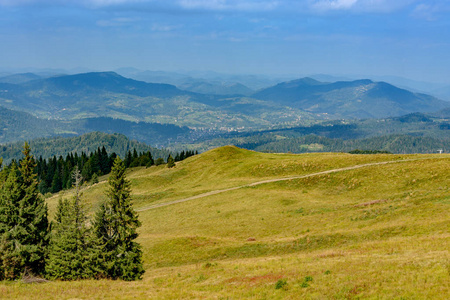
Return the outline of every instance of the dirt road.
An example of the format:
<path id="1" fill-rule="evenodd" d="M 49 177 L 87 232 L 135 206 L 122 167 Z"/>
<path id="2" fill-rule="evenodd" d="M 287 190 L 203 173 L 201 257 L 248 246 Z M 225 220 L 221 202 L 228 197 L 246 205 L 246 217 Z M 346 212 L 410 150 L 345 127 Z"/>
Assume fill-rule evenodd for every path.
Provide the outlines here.
<path id="1" fill-rule="evenodd" d="M 409 159 L 394 161 L 389 161 L 373 163 L 370 163 L 341 168 L 318 172 L 299 176 L 294 176 L 279 178 L 270 179 L 256 182 L 240 186 L 224 189 L 216 190 L 204 193 L 194 196 L 173 201 L 147 206 L 136 209 L 139 212 L 153 209 L 193 200 L 210 196 L 239 189 L 247 187 L 251 187 L 263 184 L 284 181 L 296 179 L 301 179 L 321 175 L 339 172 L 356 169 L 378 165 L 390 164 L 397 163 L 413 161 L 429 159 L 435 159 L 433 158 L 421 158 L 417 159 Z"/>

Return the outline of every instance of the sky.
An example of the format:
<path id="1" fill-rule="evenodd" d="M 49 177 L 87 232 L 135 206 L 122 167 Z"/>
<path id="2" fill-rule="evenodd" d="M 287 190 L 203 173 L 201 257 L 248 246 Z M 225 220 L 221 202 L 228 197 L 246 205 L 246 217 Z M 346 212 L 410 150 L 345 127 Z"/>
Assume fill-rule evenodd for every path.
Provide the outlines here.
<path id="1" fill-rule="evenodd" d="M 215 0 L 0 0 L 0 70 L 39 68 L 85 69 L 103 71 L 132 67 L 144 70 L 183 71 L 193 70 L 240 74 L 294 75 L 299 74 L 326 74 L 341 75 L 350 74 L 399 76 L 422 81 L 450 83 L 450 0 Z"/>

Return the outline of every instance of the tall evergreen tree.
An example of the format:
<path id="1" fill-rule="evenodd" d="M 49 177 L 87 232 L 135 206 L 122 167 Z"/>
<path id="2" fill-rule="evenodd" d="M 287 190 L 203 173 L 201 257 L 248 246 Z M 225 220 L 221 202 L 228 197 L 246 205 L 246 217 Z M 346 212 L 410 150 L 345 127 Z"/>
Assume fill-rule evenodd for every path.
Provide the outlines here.
<path id="1" fill-rule="evenodd" d="M 102 174 L 108 174 L 110 171 L 109 159 L 105 146 L 103 146 L 100 153 L 100 160 L 101 170 Z"/>
<path id="2" fill-rule="evenodd" d="M 15 162 L 13 162 L 9 170 L 7 178 L 1 189 L 0 200 L 0 280 L 7 279 L 14 279 L 19 277 L 23 270 L 23 263 L 20 254 L 19 249 L 14 246 L 14 241 L 18 233 L 15 227 L 19 220 L 19 201 L 23 194 L 20 187 L 18 170 Z"/>
<path id="3" fill-rule="evenodd" d="M 131 151 L 128 151 L 126 156 L 125 159 L 125 167 L 127 167 L 128 168 L 131 164 L 133 159 Z"/>
<path id="4" fill-rule="evenodd" d="M 175 162 L 172 156 L 170 154 L 167 159 L 167 166 L 168 168 L 172 168 L 175 167 Z"/>
<path id="5" fill-rule="evenodd" d="M 24 261 L 24 268 L 30 271 L 34 274 L 43 274 L 45 263 L 45 248 L 47 247 L 49 235 L 48 230 L 47 207 L 44 200 L 40 195 L 38 189 L 38 183 L 36 177 L 35 170 L 36 164 L 32 155 L 30 147 L 26 142 L 23 149 L 24 158 L 21 160 L 19 169 L 22 177 L 21 188 L 24 194 L 19 203 L 19 221 L 17 226 L 22 228 L 22 231 L 18 238 L 17 242 L 21 245 L 21 255 Z"/>
<path id="6" fill-rule="evenodd" d="M 2 235 L 1 244 L 2 261 L 7 279 L 12 279 L 18 278 L 25 270 L 34 274 L 43 274 L 45 263 L 45 252 L 48 241 L 48 230 L 47 207 L 38 190 L 38 183 L 36 177 L 35 170 L 36 164 L 33 157 L 30 153 L 29 143 L 25 143 L 23 152 L 24 156 L 20 163 L 19 172 L 20 170 L 20 179 L 13 167 L 8 176 L 8 182 L 4 187 L 2 195 L 2 203 L 5 203 L 8 211 L 9 219 L 6 230 Z"/>
<path id="7" fill-rule="evenodd" d="M 133 280 L 140 279 L 144 271 L 142 264 L 142 253 L 140 245 L 134 241 L 138 237 L 137 229 L 141 224 L 138 219 L 137 215 L 133 208 L 130 195 L 131 191 L 130 184 L 125 175 L 125 166 L 121 159 L 117 157 L 114 162 L 110 176 L 108 180 L 109 186 L 106 192 L 108 199 L 101 207 L 97 213 L 94 224 L 94 230 L 102 246 L 102 256 L 105 263 L 103 267 L 105 276 L 114 279 Z"/>
<path id="8" fill-rule="evenodd" d="M 75 190 L 75 194 L 72 200 L 65 199 L 65 200 L 60 199 L 58 205 L 50 243 L 48 261 L 46 265 L 46 269 L 47 277 L 52 279 L 69 280 L 73 280 L 94 277 L 94 272 L 89 259 L 92 246 L 89 234 L 89 230 L 86 225 L 87 216 L 81 202 L 81 193 L 80 189 L 82 182 L 82 177 L 78 167 L 75 167 L 72 176 Z"/>

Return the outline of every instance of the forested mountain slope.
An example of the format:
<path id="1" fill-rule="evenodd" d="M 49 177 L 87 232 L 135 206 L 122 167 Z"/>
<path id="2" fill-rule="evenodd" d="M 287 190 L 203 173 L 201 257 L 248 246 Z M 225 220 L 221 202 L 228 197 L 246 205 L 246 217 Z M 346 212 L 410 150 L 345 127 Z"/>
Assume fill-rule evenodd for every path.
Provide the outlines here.
<path id="1" fill-rule="evenodd" d="M 331 115 L 335 117 L 350 118 L 379 118 L 393 116 L 397 116 L 414 112 L 433 112 L 446 107 L 450 106 L 449 102 L 443 101 L 428 95 L 411 92 L 394 86 L 384 82 L 374 82 L 370 80 L 342 81 L 331 83 L 322 82 L 309 78 L 305 78 L 281 83 L 277 85 L 260 91 L 252 95 L 252 97 L 265 100 L 278 101 L 282 104 L 315 113 Z"/>
<path id="2" fill-rule="evenodd" d="M 114 152 L 124 158 L 128 151 L 135 149 L 139 152 L 143 152 L 150 151 L 155 159 L 160 157 L 167 158 L 169 151 L 155 148 L 134 140 L 130 140 L 125 136 L 121 134 L 108 134 L 100 132 L 93 132 L 82 135 L 73 137 L 68 137 L 44 138 L 32 140 L 29 143 L 32 149 L 32 153 L 36 158 L 41 156 L 45 159 L 55 156 L 59 157 L 61 155 L 65 157 L 70 152 L 81 154 L 81 152 L 90 153 L 95 151 L 99 148 L 105 147 L 108 153 Z M 0 156 L 7 162 L 13 159 L 19 160 L 22 155 L 23 142 L 17 142 L 15 143 L 7 144 L 0 146 Z"/>

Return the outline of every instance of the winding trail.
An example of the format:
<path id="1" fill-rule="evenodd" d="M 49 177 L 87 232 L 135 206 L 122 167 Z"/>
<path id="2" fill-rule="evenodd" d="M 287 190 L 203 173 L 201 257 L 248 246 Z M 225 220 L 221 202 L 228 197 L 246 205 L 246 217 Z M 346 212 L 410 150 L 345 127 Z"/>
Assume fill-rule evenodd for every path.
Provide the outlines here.
<path id="1" fill-rule="evenodd" d="M 204 193 L 190 197 L 172 201 L 163 203 L 155 204 L 150 206 L 146 206 L 136 209 L 137 212 L 140 212 L 184 202 L 214 195 L 239 189 L 248 187 L 252 187 L 264 184 L 283 181 L 291 180 L 296 179 L 300 179 L 333 173 L 356 169 L 378 165 L 381 165 L 413 161 L 442 158 L 440 157 L 426 157 L 428 158 L 404 159 L 405 160 L 388 161 L 364 164 L 334 169 L 313 173 L 304 175 L 270 179 L 256 182 L 235 187 L 217 190 L 212 191 Z"/>

